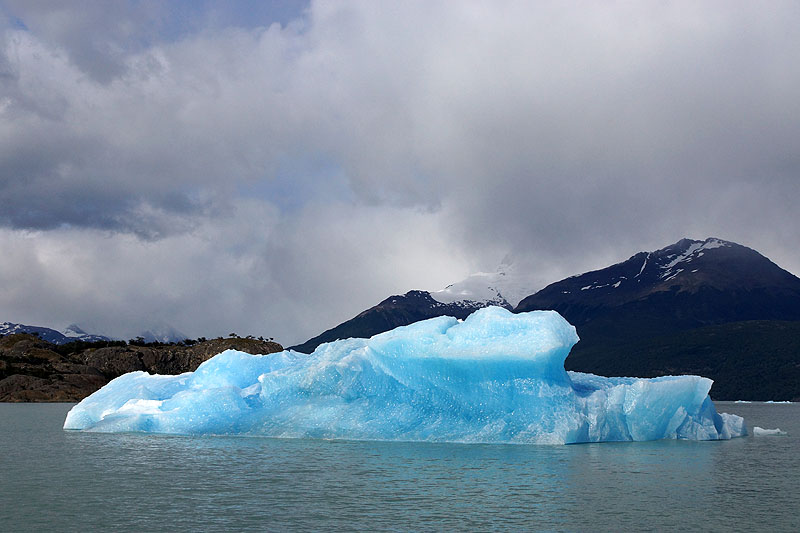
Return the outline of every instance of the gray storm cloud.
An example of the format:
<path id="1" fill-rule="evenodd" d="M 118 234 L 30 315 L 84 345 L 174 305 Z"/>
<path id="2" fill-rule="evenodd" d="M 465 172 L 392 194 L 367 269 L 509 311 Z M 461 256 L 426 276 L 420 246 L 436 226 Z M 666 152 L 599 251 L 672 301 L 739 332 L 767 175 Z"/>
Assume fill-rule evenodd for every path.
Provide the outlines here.
<path id="1" fill-rule="evenodd" d="M 0 221 L 5 252 L 0 282 L 18 288 L 0 295 L 1 320 L 65 323 L 80 321 L 126 336 L 153 315 L 193 335 L 267 330 L 285 344 L 301 341 L 393 293 L 416 288 L 436 289 L 477 269 L 491 269 L 508 250 L 523 258 L 543 284 L 687 237 L 718 236 L 752 246 L 795 273 L 800 270 L 798 215 L 800 111 L 800 67 L 794 56 L 800 45 L 797 3 L 649 3 L 616 5 L 512 2 L 313 3 L 291 20 L 220 24 L 202 10 L 189 13 L 186 26 L 156 3 L 99 2 L 92 10 L 7 2 L 0 52 Z M 34 294 L 55 301 L 46 312 Z"/>

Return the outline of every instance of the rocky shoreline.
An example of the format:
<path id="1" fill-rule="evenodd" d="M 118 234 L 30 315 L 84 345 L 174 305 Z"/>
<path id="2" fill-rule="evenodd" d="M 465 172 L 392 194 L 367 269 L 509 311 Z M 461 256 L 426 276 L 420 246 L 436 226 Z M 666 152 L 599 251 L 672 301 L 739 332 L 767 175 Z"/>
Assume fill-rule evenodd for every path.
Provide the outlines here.
<path id="1" fill-rule="evenodd" d="M 195 370 L 202 362 L 227 349 L 234 349 L 253 354 L 265 354 L 283 351 L 283 347 L 275 342 L 249 338 L 217 338 L 190 345 L 174 344 L 155 346 L 141 346 L 119 343 L 83 343 L 74 347 L 55 345 L 28 334 L 13 334 L 0 338 L 0 402 L 77 402 L 99 389 L 111 380 L 128 372 L 142 370 L 154 374 L 176 374 Z"/>

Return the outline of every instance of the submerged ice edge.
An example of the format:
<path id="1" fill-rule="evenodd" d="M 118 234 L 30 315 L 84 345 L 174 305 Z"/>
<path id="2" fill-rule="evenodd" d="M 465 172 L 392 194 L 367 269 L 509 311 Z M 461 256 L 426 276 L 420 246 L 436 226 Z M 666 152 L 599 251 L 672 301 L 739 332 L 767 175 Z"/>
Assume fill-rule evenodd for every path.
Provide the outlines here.
<path id="1" fill-rule="evenodd" d="M 563 362 L 578 339 L 575 329 L 554 310 L 514 314 L 500 307 L 488 307 L 475 312 L 462 322 L 450 317 L 439 317 L 398 328 L 367 339 L 349 339 L 321 345 L 310 355 L 289 351 L 261 356 L 228 350 L 204 362 L 195 372 L 170 377 L 136 372 L 119 377 L 71 409 L 63 428 L 102 432 L 141 432 L 187 434 L 254 434 L 277 437 L 295 437 L 452 442 L 565 444 L 583 442 L 656 440 L 665 438 L 705 440 L 726 439 L 747 434 L 742 417 L 717 412 L 708 394 L 712 381 L 699 376 L 670 376 L 649 379 L 604 377 L 565 371 Z"/>

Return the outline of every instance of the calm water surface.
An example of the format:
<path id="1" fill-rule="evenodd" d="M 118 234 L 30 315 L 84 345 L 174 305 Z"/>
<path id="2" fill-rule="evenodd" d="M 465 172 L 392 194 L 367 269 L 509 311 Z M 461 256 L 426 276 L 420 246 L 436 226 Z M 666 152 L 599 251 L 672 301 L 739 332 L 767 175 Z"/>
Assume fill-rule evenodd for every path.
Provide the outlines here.
<path id="1" fill-rule="evenodd" d="M 195 531 L 380 530 L 384 531 L 499 530 L 611 531 L 626 530 L 743 530 L 800 531 L 800 498 L 797 485 L 800 466 L 800 404 L 737 404 L 717 402 L 718 410 L 743 415 L 749 426 L 786 429 L 788 437 L 747 437 L 724 442 L 663 441 L 644 443 L 614 443 L 562 446 L 479 445 L 301 440 L 236 437 L 193 437 L 65 432 L 61 428 L 70 404 L 0 404 L 0 531 Z"/>

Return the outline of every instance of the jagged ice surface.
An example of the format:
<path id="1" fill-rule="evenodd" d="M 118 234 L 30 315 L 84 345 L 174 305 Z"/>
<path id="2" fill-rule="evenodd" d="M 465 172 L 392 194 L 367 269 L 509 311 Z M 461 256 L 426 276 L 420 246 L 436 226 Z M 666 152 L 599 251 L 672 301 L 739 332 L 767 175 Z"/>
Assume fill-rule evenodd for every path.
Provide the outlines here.
<path id="1" fill-rule="evenodd" d="M 717 413 L 708 395 L 712 381 L 698 376 L 678 376 L 649 379 L 609 378 L 564 371 L 564 360 L 578 338 L 573 327 L 554 310 L 514 314 L 498 306 L 478 310 L 462 322 L 450 317 L 437 317 L 364 339 L 350 339 L 322 345 L 310 356 L 291 351 L 259 356 L 228 350 L 203 363 L 195 372 L 170 377 L 135 372 L 119 377 L 71 409 L 63 428 L 104 432 L 146 432 L 188 434 L 256 434 L 279 437 L 294 437 L 471 442 L 564 443 L 682 438 L 689 439 L 726 439 L 747 434 L 741 417 Z"/>

